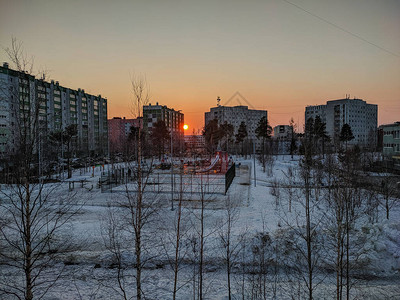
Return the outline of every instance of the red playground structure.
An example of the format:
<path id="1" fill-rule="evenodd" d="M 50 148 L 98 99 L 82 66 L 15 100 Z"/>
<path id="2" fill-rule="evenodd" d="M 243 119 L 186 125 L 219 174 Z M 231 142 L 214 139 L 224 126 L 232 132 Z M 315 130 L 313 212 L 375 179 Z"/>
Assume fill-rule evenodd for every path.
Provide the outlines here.
<path id="1" fill-rule="evenodd" d="M 203 169 L 195 171 L 197 172 L 195 173 L 205 173 L 210 171 L 214 171 L 214 173 L 220 173 L 224 174 L 227 172 L 229 165 L 228 153 L 224 151 L 217 151 L 215 157 L 211 162 L 211 164 L 207 167 Z"/>

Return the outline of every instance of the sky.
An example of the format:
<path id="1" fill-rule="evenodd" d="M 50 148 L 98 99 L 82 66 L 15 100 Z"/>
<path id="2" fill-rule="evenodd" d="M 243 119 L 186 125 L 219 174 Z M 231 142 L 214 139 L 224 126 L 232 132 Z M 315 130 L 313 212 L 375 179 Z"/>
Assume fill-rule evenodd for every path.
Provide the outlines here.
<path id="1" fill-rule="evenodd" d="M 174 0 L 122 1 L 97 0 L 85 1 L 38 0 L 34 1 L 0 0 L 0 61 L 8 61 L 3 48 L 10 46 L 12 36 L 22 42 L 27 53 L 35 57 L 35 68 L 47 70 L 47 77 L 59 81 L 61 85 L 74 89 L 82 88 L 89 93 L 108 98 L 108 116 L 133 118 L 132 105 L 131 76 L 144 76 L 149 87 L 152 104 L 159 103 L 183 112 L 190 133 L 199 131 L 204 125 L 204 113 L 216 105 L 219 96 L 223 105 L 238 91 L 254 108 L 267 110 L 270 125 L 288 124 L 292 116 L 301 131 L 304 123 L 305 106 L 323 104 L 330 100 L 345 98 L 346 94 L 378 105 L 378 124 L 400 121 L 400 0 L 336 0 L 318 0 L 178 1 Z M 234 97 L 227 105 L 247 105 L 240 97 Z"/>

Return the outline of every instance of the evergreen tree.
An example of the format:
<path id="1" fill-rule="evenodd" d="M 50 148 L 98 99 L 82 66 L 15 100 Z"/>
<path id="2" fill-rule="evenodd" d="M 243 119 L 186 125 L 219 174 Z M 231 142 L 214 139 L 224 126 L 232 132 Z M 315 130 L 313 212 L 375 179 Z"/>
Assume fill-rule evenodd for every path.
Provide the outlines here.
<path id="1" fill-rule="evenodd" d="M 272 131 L 272 127 L 270 126 L 266 116 L 264 116 L 259 120 L 258 125 L 255 131 L 257 138 L 262 139 L 263 139 L 263 143 L 266 140 L 271 138 Z"/>
<path id="2" fill-rule="evenodd" d="M 262 147 L 259 158 L 261 163 L 263 167 L 263 172 L 265 172 L 266 164 L 266 157 L 267 153 L 266 140 L 271 140 L 272 128 L 269 124 L 266 116 L 263 116 L 259 121 L 256 130 L 255 129 L 256 136 L 258 139 L 262 139 Z"/>
<path id="3" fill-rule="evenodd" d="M 170 138 L 170 134 L 163 120 L 158 120 L 154 125 L 151 135 L 152 142 L 155 147 L 160 160 L 162 154 L 164 154 L 165 146 Z"/>
<path id="4" fill-rule="evenodd" d="M 227 152 L 228 150 L 228 146 L 230 141 L 232 141 L 231 137 L 232 137 L 234 132 L 234 128 L 232 124 L 230 124 L 225 121 L 223 125 L 222 123 L 219 128 L 220 132 L 221 139 L 223 138 L 225 141 L 224 148 Z"/>
<path id="5" fill-rule="evenodd" d="M 61 131 L 56 131 L 50 134 L 50 140 L 51 142 L 60 144 L 61 146 L 66 145 L 67 149 L 66 156 L 67 154 L 67 157 L 68 178 L 72 178 L 72 171 L 70 167 L 71 150 L 73 138 L 77 136 L 78 133 L 76 124 L 71 124 L 66 127 L 65 130 Z"/>
<path id="6" fill-rule="evenodd" d="M 293 158 L 294 152 L 297 150 L 296 137 L 295 127 L 296 125 L 293 119 L 292 117 L 289 123 L 290 129 L 290 149 L 289 149 L 292 160 Z"/>
<path id="7" fill-rule="evenodd" d="M 314 121 L 313 131 L 314 133 L 314 137 L 317 143 L 320 141 L 322 142 L 322 151 L 324 157 L 325 151 L 325 142 L 328 141 L 329 141 L 329 136 L 327 135 L 326 128 L 326 123 L 321 120 L 320 116 L 317 115 Z"/>
<path id="8" fill-rule="evenodd" d="M 340 136 L 339 137 L 340 141 L 344 141 L 347 149 L 347 142 L 353 140 L 355 138 L 352 132 L 351 126 L 346 123 L 347 124 L 344 124 L 341 130 Z"/>
<path id="9" fill-rule="evenodd" d="M 203 133 L 204 138 L 205 136 L 205 140 L 208 150 L 212 153 L 213 153 L 218 144 L 218 143 L 221 138 L 221 131 L 218 124 L 218 120 L 214 118 L 214 120 L 209 121 L 204 128 Z"/>
<path id="10" fill-rule="evenodd" d="M 244 140 L 248 135 L 247 131 L 247 127 L 244 121 L 242 121 L 235 136 L 237 144 L 242 143 L 242 155 L 243 153 L 243 144 Z"/>

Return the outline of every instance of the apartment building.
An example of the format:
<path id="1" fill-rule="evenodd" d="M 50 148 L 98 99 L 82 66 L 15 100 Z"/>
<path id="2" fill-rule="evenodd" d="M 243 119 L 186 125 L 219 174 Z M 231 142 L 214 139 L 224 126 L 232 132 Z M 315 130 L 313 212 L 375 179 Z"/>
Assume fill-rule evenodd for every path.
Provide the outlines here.
<path id="1" fill-rule="evenodd" d="M 190 152 L 191 153 L 204 153 L 205 151 L 205 137 L 202 135 L 185 135 L 184 138 L 185 145 L 186 147 L 186 151 Z"/>
<path id="2" fill-rule="evenodd" d="M 77 129 L 77 136 L 73 140 L 73 147 L 76 155 L 88 155 L 92 153 L 101 154 L 107 154 L 108 147 L 107 100 L 100 95 L 96 96 L 87 93 L 82 89 L 75 90 L 60 85 L 58 81 L 48 82 L 29 74 L 11 69 L 6 62 L 0 68 L 0 154 L 6 155 L 15 152 L 19 137 L 19 128 L 24 124 L 23 119 L 29 116 L 29 122 L 37 122 L 41 137 L 37 137 L 43 144 L 52 132 L 64 130 L 68 126 L 74 124 Z"/>
<path id="3" fill-rule="evenodd" d="M 382 125 L 378 128 L 383 131 L 383 147 L 382 151 L 384 156 L 390 158 L 395 158 L 400 161 L 400 121 L 392 124 L 386 124 Z"/>
<path id="4" fill-rule="evenodd" d="M 366 146 L 376 142 L 377 119 L 378 111 L 378 106 L 374 104 L 369 104 L 365 101 L 361 99 L 355 99 L 346 98 L 335 100 L 327 101 L 325 105 L 307 106 L 305 110 L 305 120 L 319 116 L 324 123 L 326 123 L 326 129 L 327 133 L 334 141 L 338 139 L 343 125 L 346 124 L 350 125 L 355 138 L 348 144 L 356 144 Z"/>
<path id="5" fill-rule="evenodd" d="M 108 136 L 110 147 L 110 153 L 115 153 L 122 152 L 131 131 L 131 128 L 134 127 L 139 128 L 140 125 L 142 128 L 142 118 L 130 119 L 123 118 L 119 117 L 115 117 L 108 120 Z"/>
<path id="6" fill-rule="evenodd" d="M 273 135 L 274 139 L 281 140 L 289 140 L 293 137 L 291 137 L 292 133 L 292 126 L 288 125 L 278 125 L 273 128 Z"/>
<path id="7" fill-rule="evenodd" d="M 143 129 L 146 133 L 150 134 L 154 124 L 160 120 L 164 121 L 166 126 L 171 133 L 171 130 L 174 138 L 183 138 L 184 132 L 183 126 L 184 124 L 184 114 L 179 110 L 177 111 L 164 105 L 160 105 L 157 101 L 156 106 L 151 104 L 143 106 Z"/>
<path id="8" fill-rule="evenodd" d="M 205 125 L 212 120 L 216 119 L 220 125 L 226 122 L 234 126 L 234 134 L 236 134 L 242 121 L 246 124 L 248 137 L 245 139 L 255 142 L 256 149 L 259 149 L 262 145 L 262 141 L 259 139 L 257 139 L 255 131 L 261 118 L 265 116 L 267 117 L 267 110 L 262 110 L 248 109 L 248 106 L 235 106 L 231 107 L 218 105 L 220 106 L 210 108 L 210 112 L 205 112 Z"/>

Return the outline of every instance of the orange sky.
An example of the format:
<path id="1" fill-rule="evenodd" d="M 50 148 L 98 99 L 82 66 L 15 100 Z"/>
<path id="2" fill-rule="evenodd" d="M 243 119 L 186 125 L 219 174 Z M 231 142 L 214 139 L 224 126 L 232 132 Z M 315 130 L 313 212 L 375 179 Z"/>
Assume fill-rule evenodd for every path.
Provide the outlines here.
<path id="1" fill-rule="evenodd" d="M 287 124 L 291 116 L 302 128 L 304 121 L 304 109 L 306 105 L 323 104 L 328 100 L 343 98 L 347 94 L 378 105 L 378 124 L 400 121 L 400 2 L 395 0 L 375 1 L 371 0 L 333 1 L 323 0 L 207 1 L 107 1 L 103 0 L 77 1 L 10 1 L 0 0 L 0 46 L 10 46 L 11 35 L 23 41 L 26 51 L 35 56 L 35 67 L 47 69 L 51 79 L 57 80 L 64 86 L 76 89 L 81 88 L 90 93 L 107 97 L 109 102 L 109 116 L 133 117 L 130 111 L 130 74 L 145 74 L 150 87 L 152 101 L 183 111 L 190 132 L 204 127 L 204 112 L 216 105 L 217 95 L 223 104 L 238 90 L 256 109 L 267 109 L 270 125 Z M 0 60 L 7 61 L 4 51 L 0 51 Z M 228 105 L 238 105 L 234 98 Z"/>

